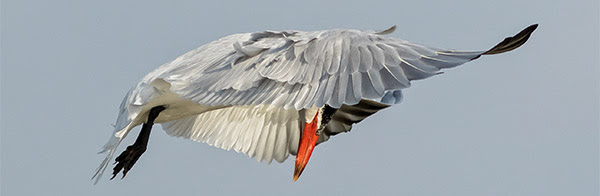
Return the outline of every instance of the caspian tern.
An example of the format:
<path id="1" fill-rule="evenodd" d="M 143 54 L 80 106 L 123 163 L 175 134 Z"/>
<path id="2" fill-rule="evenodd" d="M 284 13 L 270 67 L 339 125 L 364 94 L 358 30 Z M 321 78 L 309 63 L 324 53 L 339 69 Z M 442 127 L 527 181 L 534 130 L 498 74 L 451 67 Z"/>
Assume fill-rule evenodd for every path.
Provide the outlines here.
<path id="1" fill-rule="evenodd" d="M 101 151 L 107 155 L 93 177 L 98 182 L 120 143 L 135 126 L 143 125 L 137 140 L 116 158 L 116 165 L 113 170 L 113 179 L 122 169 L 124 177 L 146 149 L 153 123 L 160 123 L 168 135 L 187 138 L 221 148 L 243 153 L 258 160 L 283 162 L 290 155 L 296 155 L 293 179 L 297 180 L 307 164 L 316 144 L 327 141 L 330 136 L 349 131 L 352 126 L 380 110 L 400 102 L 402 98 L 402 89 L 410 87 L 410 81 L 427 78 L 439 74 L 440 70 L 457 66 L 485 55 L 503 53 L 514 49 L 525 43 L 538 25 L 534 24 L 486 51 L 468 51 L 446 50 L 422 46 L 384 35 L 394 31 L 396 26 L 380 32 L 340 29 L 308 32 L 298 31 L 269 31 L 231 35 L 206 44 L 185 54 L 149 73 L 127 93 L 121 104 L 114 131 Z"/>

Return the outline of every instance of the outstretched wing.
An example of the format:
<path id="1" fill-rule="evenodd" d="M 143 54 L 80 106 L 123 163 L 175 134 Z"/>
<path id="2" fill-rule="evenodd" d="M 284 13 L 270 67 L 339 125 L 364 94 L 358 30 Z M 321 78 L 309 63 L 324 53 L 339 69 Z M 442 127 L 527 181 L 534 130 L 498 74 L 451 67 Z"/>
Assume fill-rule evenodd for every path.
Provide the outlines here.
<path id="1" fill-rule="evenodd" d="M 156 78 L 162 78 L 171 84 L 171 91 L 187 99 L 206 105 L 246 105 L 269 104 L 277 107 L 301 109 L 329 105 L 338 109 L 342 104 L 353 105 L 364 99 L 380 99 L 389 91 L 394 91 L 409 87 L 411 80 L 419 80 L 438 74 L 441 69 L 454 67 L 477 58 L 483 54 L 495 54 L 514 49 L 524 43 L 535 28 L 535 25 L 524 30 L 511 39 L 507 39 L 491 50 L 471 52 L 431 48 L 375 33 L 353 30 L 335 30 L 311 32 L 285 31 L 280 32 L 268 31 L 258 33 L 232 35 L 210 43 L 188 53 L 164 65 L 147 76 L 144 80 L 146 84 Z M 144 101 L 143 97 L 136 99 L 141 105 Z"/>

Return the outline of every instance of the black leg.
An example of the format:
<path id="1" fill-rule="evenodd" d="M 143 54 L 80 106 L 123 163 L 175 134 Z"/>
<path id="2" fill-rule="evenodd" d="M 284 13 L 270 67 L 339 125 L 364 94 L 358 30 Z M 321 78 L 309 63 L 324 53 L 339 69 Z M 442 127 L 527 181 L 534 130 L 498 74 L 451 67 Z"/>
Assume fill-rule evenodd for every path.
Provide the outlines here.
<path id="1" fill-rule="evenodd" d="M 113 175 L 111 180 L 123 169 L 123 178 L 132 167 L 142 154 L 146 151 L 151 129 L 154 123 L 155 118 L 156 119 L 160 112 L 167 108 L 163 106 L 158 106 L 151 109 L 148 116 L 147 122 L 143 124 L 141 131 L 133 145 L 128 146 L 125 151 L 120 154 L 115 160 L 117 164 L 113 170 Z"/>

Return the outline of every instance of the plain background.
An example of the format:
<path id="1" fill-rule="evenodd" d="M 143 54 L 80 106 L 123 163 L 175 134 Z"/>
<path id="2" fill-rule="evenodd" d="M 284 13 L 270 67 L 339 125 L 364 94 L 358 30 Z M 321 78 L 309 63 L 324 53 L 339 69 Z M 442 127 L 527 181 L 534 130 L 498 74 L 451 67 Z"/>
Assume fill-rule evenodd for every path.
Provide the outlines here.
<path id="1" fill-rule="evenodd" d="M 165 1 L 161 3 L 149 1 L 40 1 L 2 0 L 1 9 L 1 192 L 3 196 L 24 195 L 357 195 L 599 195 L 599 153 L 598 149 L 599 115 L 599 0 L 564 1 L 531 0 L 405 1 L 380 1 L 374 0 L 325 2 L 321 1 Z M 156 125 L 147 151 L 126 178 L 109 181 L 106 177 L 96 186 L 89 180 L 103 156 L 95 154 L 109 137 L 121 99 L 129 88 L 148 72 L 184 53 L 208 42 L 233 33 L 288 29 L 307 30 L 346 28 L 382 30 L 397 23 L 399 29 L 390 35 L 433 47 L 473 50 L 485 50 L 533 23 L 541 24 L 528 43 L 510 53 L 484 57 L 426 80 L 416 81 L 405 93 L 405 102 L 383 111 L 355 126 L 352 132 L 340 135 L 317 147 L 307 168 L 298 182 L 292 182 L 293 156 L 285 162 L 268 165 L 242 155 L 183 139 L 169 137 Z M 129 137 L 119 151 L 132 143 L 135 137 Z M 131 135 L 138 135 L 139 127 Z"/>

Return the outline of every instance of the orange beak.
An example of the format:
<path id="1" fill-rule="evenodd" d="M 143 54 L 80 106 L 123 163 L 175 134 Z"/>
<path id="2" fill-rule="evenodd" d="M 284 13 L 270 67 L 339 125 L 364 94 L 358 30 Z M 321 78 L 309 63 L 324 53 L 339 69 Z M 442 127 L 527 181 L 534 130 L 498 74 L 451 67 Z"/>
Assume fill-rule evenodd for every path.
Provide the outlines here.
<path id="1" fill-rule="evenodd" d="M 316 133 L 318 128 L 317 123 L 318 119 L 317 117 L 319 113 L 318 111 L 317 113 L 310 123 L 305 123 L 305 128 L 301 137 L 297 153 L 294 172 L 293 181 L 297 181 L 303 171 L 309 160 L 313 150 L 319 137 Z"/>

